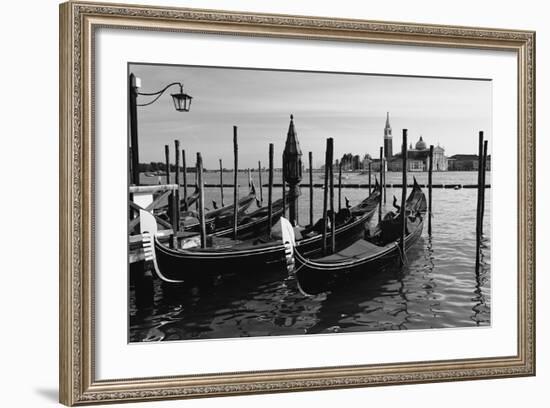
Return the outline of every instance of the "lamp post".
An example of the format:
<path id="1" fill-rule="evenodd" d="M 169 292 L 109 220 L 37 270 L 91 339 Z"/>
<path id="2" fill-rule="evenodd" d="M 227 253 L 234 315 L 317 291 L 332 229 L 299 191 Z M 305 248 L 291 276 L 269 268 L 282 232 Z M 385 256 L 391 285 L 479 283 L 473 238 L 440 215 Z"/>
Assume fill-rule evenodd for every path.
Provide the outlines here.
<path id="1" fill-rule="evenodd" d="M 183 92 L 183 84 L 179 82 L 174 82 L 169 84 L 159 91 L 149 93 L 139 92 L 140 85 L 140 80 L 132 72 L 129 77 L 129 107 L 130 129 L 131 157 L 131 184 L 139 185 L 139 160 L 138 137 L 137 106 L 147 106 L 152 104 L 158 100 L 171 86 L 179 86 L 179 92 L 171 94 L 176 111 L 181 112 L 188 112 L 190 109 L 192 98 L 191 96 Z M 139 95 L 146 96 L 150 96 L 154 97 L 151 101 L 141 104 L 136 103 Z"/>

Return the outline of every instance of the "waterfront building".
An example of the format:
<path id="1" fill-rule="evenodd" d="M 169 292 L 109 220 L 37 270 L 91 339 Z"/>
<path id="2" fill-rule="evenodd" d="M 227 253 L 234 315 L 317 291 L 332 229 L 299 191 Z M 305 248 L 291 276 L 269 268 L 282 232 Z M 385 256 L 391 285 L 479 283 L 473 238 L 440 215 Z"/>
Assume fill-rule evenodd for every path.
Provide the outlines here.
<path id="1" fill-rule="evenodd" d="M 478 171 L 478 155 L 472 154 L 457 154 L 449 157 L 448 162 L 448 167 L 450 171 Z M 488 154 L 487 159 L 486 170 L 490 171 L 491 167 L 491 156 Z"/>
<path id="2" fill-rule="evenodd" d="M 421 135 L 413 148 L 412 142 L 407 151 L 407 171 L 416 172 L 428 171 L 429 167 L 429 148 Z M 448 171 L 448 159 L 445 155 L 445 149 L 438 145 L 434 147 L 433 156 L 433 171 Z M 387 166 L 389 171 L 402 171 L 402 157 L 400 152 L 390 159 Z"/>
<path id="3" fill-rule="evenodd" d="M 429 147 L 421 135 L 415 145 L 410 144 L 407 154 L 407 163 L 408 171 L 416 172 L 427 171 L 429 166 Z M 384 129 L 384 155 L 386 162 L 386 171 L 402 171 L 402 164 L 401 151 L 393 156 L 392 130 L 389 118 L 389 112 L 387 112 L 386 121 Z M 433 156 L 433 167 L 434 171 L 448 171 L 448 159 L 445 155 L 445 149 L 438 144 L 434 149 Z M 372 161 L 372 169 L 380 169 L 379 159 Z M 368 167 L 368 163 L 365 165 Z"/>

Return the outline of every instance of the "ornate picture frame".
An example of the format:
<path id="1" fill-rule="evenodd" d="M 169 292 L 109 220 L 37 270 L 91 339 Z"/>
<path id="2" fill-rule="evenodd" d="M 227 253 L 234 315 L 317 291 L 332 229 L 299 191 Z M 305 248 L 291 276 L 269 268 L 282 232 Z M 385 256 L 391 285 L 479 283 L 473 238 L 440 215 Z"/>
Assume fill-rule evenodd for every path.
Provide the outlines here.
<path id="1" fill-rule="evenodd" d="M 535 375 L 535 32 L 526 31 L 296 16 L 242 13 L 238 12 L 76 2 L 68 2 L 60 6 L 60 307 L 60 402 L 67 405 L 138 401 L 325 389 L 526 376 Z M 94 206 L 96 190 L 100 187 L 95 184 L 94 55 L 96 29 L 105 28 L 125 30 L 141 30 L 145 32 L 176 32 L 293 39 L 439 47 L 453 49 L 498 50 L 512 52 L 517 56 L 517 189 L 518 193 L 517 234 L 517 354 L 504 356 L 379 364 L 368 364 L 277 370 L 98 380 L 96 376 L 95 319 L 95 255 Z"/>

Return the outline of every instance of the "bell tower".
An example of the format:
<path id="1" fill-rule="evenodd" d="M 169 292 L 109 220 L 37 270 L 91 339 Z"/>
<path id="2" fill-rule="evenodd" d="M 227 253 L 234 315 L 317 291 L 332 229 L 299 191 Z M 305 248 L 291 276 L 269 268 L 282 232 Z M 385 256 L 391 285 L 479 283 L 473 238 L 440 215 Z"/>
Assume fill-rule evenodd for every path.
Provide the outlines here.
<path id="1" fill-rule="evenodd" d="M 387 112 L 386 125 L 385 123 L 384 134 L 384 156 L 387 160 L 391 159 L 393 155 L 392 144 L 392 131 L 389 120 L 389 112 Z"/>

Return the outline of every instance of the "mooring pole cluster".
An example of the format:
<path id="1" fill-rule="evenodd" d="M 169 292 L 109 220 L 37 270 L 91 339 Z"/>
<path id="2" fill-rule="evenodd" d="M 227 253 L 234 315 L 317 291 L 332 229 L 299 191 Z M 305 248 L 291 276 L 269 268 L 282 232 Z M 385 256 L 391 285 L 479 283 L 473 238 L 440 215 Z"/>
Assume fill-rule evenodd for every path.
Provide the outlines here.
<path id="1" fill-rule="evenodd" d="M 130 192 L 135 195 L 139 189 L 149 188 L 151 193 L 156 193 L 153 203 L 146 208 L 154 214 L 159 224 L 164 227 L 165 239 L 170 235 L 170 246 L 177 249 L 180 245 L 178 240 L 187 234 L 182 232 L 181 210 L 185 208 L 197 198 L 196 193 L 188 198 L 186 151 L 181 148 L 180 140 L 174 140 L 175 175 L 174 179 L 175 185 L 171 185 L 170 145 L 164 145 L 165 186 L 130 186 Z M 291 114 L 285 147 L 282 154 L 282 208 L 277 207 L 274 215 L 273 195 L 274 181 L 274 143 L 269 144 L 267 231 L 270 237 L 274 220 L 282 213 L 284 217 L 287 202 L 290 223 L 294 226 L 298 226 L 298 199 L 300 194 L 299 185 L 302 179 L 302 155 L 292 115 Z M 351 184 L 342 185 L 344 165 L 340 160 L 338 164 L 338 210 L 336 210 L 335 183 L 334 138 L 327 138 L 324 163 L 322 252 L 324 256 L 336 252 L 336 213 L 342 210 L 342 188 L 356 186 Z M 409 162 L 408 143 L 408 129 L 402 129 L 401 169 L 402 173 L 400 215 L 393 220 L 399 223 L 398 239 L 395 244 L 400 253 L 401 265 L 406 264 L 407 241 L 412 244 L 407 238 L 409 219 L 416 215 L 407 211 L 408 165 L 414 173 L 413 150 Z M 484 137 L 484 132 L 480 130 L 478 139 L 476 225 L 476 274 L 480 274 L 480 264 L 482 260 L 483 219 L 485 206 L 486 174 L 488 163 L 488 142 Z M 205 183 L 205 173 L 202 154 L 197 151 L 196 156 L 195 179 L 198 195 L 197 205 L 201 248 L 208 248 L 208 233 L 206 225 L 205 188 L 216 187 Z M 233 125 L 233 151 L 234 155 L 233 182 L 233 204 L 226 209 L 227 213 L 233 212 L 232 227 L 233 239 L 238 240 L 239 210 L 239 188 L 238 127 Z M 428 201 L 427 205 L 428 233 L 431 238 L 433 211 L 433 188 L 449 188 L 449 185 L 433 185 L 433 168 L 441 169 L 439 152 L 430 144 L 427 158 L 428 176 Z M 384 157 L 384 147 L 379 148 L 379 169 L 374 168 L 376 182 L 376 170 L 379 170 L 380 194 L 378 205 L 379 221 L 382 220 L 383 203 L 386 198 L 386 176 L 389 157 Z M 309 192 L 309 224 L 314 225 L 314 204 L 313 155 L 311 150 L 308 154 Z M 222 208 L 224 205 L 223 162 L 219 158 L 219 184 Z M 259 200 L 263 203 L 262 162 L 258 160 L 258 175 L 260 186 Z M 369 195 L 372 194 L 372 162 L 368 161 L 368 183 Z M 254 167 L 242 168 L 247 170 L 249 188 L 252 188 Z M 138 219 L 134 217 L 129 226 L 131 231 L 137 227 Z M 399 166 L 399 160 L 391 161 L 392 170 Z M 130 207 L 135 211 L 139 210 L 137 203 L 130 202 Z M 162 201 L 162 217 L 154 212 L 154 208 L 161 208 Z M 390 188 L 399 187 L 394 184 L 389 184 Z M 465 186 L 473 189 L 474 184 Z M 183 186 L 183 199 L 180 190 Z M 168 214 L 168 220 L 163 216 Z"/>

